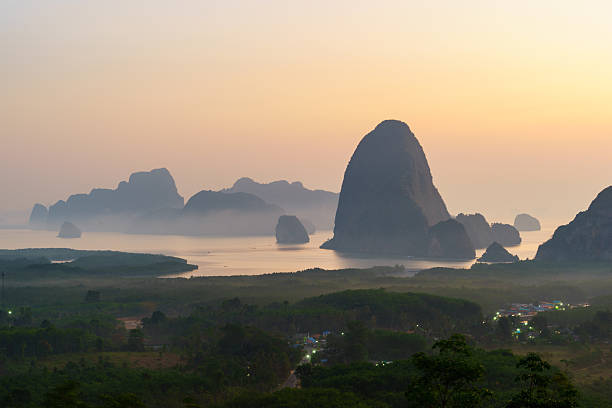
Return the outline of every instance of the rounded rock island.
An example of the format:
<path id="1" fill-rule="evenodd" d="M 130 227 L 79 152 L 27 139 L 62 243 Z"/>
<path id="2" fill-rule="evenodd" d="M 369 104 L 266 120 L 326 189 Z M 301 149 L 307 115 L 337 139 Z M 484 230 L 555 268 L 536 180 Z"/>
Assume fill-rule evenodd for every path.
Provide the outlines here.
<path id="1" fill-rule="evenodd" d="M 304 226 L 296 216 L 284 215 L 279 217 L 276 227 L 276 239 L 278 244 L 301 244 L 308 243 L 310 240 L 307 232 Z"/>

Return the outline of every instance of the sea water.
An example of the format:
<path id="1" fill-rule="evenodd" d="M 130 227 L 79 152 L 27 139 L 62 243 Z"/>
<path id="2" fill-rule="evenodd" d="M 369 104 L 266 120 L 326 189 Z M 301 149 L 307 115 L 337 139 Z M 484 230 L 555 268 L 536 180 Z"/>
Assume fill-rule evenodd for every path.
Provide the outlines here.
<path id="1" fill-rule="evenodd" d="M 292 272 L 316 267 L 325 269 L 364 268 L 375 266 L 404 265 L 407 274 L 413 274 L 420 270 L 439 266 L 460 268 L 469 267 L 476 261 L 429 260 L 392 256 L 369 256 L 354 254 L 345 254 L 318 248 L 322 243 L 333 235 L 331 231 L 320 231 L 312 235 L 310 243 L 302 245 L 278 245 L 273 236 L 229 237 L 199 237 L 164 235 L 141 235 L 101 232 L 84 232 L 81 239 L 57 239 L 57 232 L 25 229 L 0 229 L 0 248 L 7 249 L 30 248 L 66 248 L 96 250 L 110 250 L 170 255 L 186 259 L 189 263 L 198 265 L 199 269 L 180 275 L 184 277 L 197 276 L 210 276 L 253 275 L 278 272 Z M 512 253 L 517 255 L 522 259 L 533 258 L 537 251 L 538 246 L 552 235 L 552 228 L 536 232 L 522 232 L 523 243 L 519 246 L 506 248 Z M 485 250 L 478 250 L 476 255 L 480 256 Z"/>

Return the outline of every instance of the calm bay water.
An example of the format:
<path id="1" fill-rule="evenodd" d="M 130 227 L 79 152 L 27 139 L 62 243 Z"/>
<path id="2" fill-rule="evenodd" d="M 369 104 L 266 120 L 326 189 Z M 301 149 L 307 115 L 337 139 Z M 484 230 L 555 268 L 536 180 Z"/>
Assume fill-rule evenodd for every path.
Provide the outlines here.
<path id="1" fill-rule="evenodd" d="M 404 265 L 408 271 L 415 271 L 438 266 L 461 267 L 470 267 L 475 261 L 438 261 L 396 257 L 376 257 L 340 254 L 330 250 L 319 249 L 320 244 L 333 235 L 331 231 L 322 231 L 312 235 L 310 244 L 290 246 L 277 245 L 273 236 L 241 237 L 193 237 L 162 235 L 134 235 L 115 233 L 85 232 L 80 239 L 59 239 L 56 232 L 21 229 L 0 229 L 0 248 L 8 249 L 29 248 L 67 248 L 97 250 L 113 250 L 131 252 L 156 253 L 184 258 L 190 263 L 198 265 L 199 269 L 180 276 L 206 276 L 253 275 L 276 272 L 291 272 L 316 267 L 327 269 L 356 268 L 363 268 L 375 266 Z M 552 230 L 547 229 L 537 232 L 522 232 L 523 242 L 519 247 L 509 248 L 510 252 L 518 255 L 521 259 L 534 257 L 539 245 L 551 236 Z M 483 253 L 480 249 L 478 256 Z"/>

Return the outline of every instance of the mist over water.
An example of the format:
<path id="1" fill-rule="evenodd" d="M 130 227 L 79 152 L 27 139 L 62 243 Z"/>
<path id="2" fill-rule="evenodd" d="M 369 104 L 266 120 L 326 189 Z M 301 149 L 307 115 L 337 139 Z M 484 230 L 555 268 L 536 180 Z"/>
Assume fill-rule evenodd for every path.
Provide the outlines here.
<path id="1" fill-rule="evenodd" d="M 361 268 L 380 266 L 404 265 L 410 275 L 419 270 L 440 266 L 445 266 L 459 268 L 471 266 L 475 261 L 455 261 L 427 260 L 402 257 L 369 256 L 353 254 L 343 254 L 335 251 L 319 249 L 320 245 L 332 235 L 332 231 L 320 231 L 312 235 L 310 243 L 303 245 L 277 245 L 273 236 L 229 237 L 197 237 L 170 235 L 154 235 L 126 234 L 107 232 L 85 232 L 80 239 L 67 240 L 57 238 L 55 231 L 0 229 L 0 248 L 12 249 L 25 248 L 62 248 L 108 250 L 148 253 L 157 253 L 185 258 L 189 263 L 198 265 L 200 269 L 180 275 L 187 278 L 191 276 L 214 276 L 253 275 L 278 272 L 291 272 L 316 267 L 326 269 Z M 520 246 L 507 248 L 522 259 L 534 257 L 540 244 L 551 237 L 555 227 L 549 227 L 545 225 L 542 231 L 521 233 L 523 241 Z M 478 250 L 477 257 L 483 254 L 484 250 Z"/>

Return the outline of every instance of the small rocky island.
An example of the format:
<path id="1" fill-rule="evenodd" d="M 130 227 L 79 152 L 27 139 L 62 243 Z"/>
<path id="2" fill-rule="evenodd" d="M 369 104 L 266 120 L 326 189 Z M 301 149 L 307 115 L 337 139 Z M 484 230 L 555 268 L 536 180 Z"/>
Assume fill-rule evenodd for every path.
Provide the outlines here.
<path id="1" fill-rule="evenodd" d="M 503 246 L 496 242 L 495 242 L 490 245 L 482 256 L 478 260 L 478 262 L 493 263 L 505 263 L 518 262 L 519 260 L 518 256 L 512 254 L 506 250 Z"/>
<path id="2" fill-rule="evenodd" d="M 513 226 L 508 224 L 498 223 L 494 223 L 491 225 L 491 229 L 494 242 L 497 242 L 505 246 L 517 246 L 521 244 L 522 239 L 518 230 Z"/>
<path id="3" fill-rule="evenodd" d="M 496 223 L 490 224 L 483 215 L 479 213 L 471 214 L 464 214 L 462 213 L 456 216 L 456 220 L 462 224 L 465 228 L 467 233 L 476 249 L 482 249 L 486 248 L 494 242 L 498 242 L 501 246 L 516 246 L 520 244 L 522 240 L 519 231 L 513 226 L 508 224 Z"/>
<path id="4" fill-rule="evenodd" d="M 75 225 L 71 222 L 65 221 L 62 225 L 59 232 L 57 237 L 62 238 L 69 239 L 80 238 L 82 234 L 81 230 Z"/>
<path id="5" fill-rule="evenodd" d="M 284 215 L 279 217 L 276 227 L 276 239 L 278 244 L 301 244 L 308 243 L 310 240 L 307 232 L 304 226 L 296 216 Z"/>
<path id="6" fill-rule="evenodd" d="M 518 231 L 541 231 L 541 225 L 538 219 L 528 214 L 519 214 L 515 217 L 514 226 Z"/>

